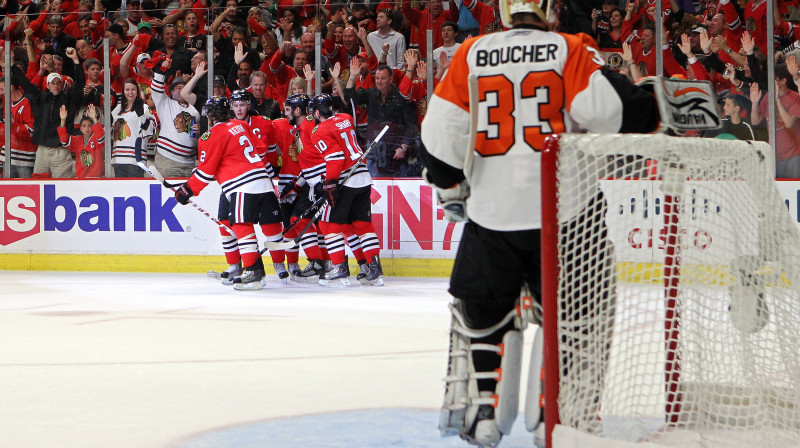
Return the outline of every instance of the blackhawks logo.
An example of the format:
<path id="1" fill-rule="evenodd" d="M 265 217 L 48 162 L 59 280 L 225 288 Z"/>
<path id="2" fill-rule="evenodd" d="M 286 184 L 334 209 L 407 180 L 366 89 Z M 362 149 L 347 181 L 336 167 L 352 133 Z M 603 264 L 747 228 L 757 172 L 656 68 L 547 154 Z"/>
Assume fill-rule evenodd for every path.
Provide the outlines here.
<path id="1" fill-rule="evenodd" d="M 187 112 L 184 111 L 175 116 L 173 122 L 176 129 L 178 133 L 189 133 L 192 125 L 193 116 Z"/>
<path id="2" fill-rule="evenodd" d="M 115 141 L 121 141 L 133 135 L 126 121 L 122 118 L 118 118 L 113 125 L 113 137 Z"/>

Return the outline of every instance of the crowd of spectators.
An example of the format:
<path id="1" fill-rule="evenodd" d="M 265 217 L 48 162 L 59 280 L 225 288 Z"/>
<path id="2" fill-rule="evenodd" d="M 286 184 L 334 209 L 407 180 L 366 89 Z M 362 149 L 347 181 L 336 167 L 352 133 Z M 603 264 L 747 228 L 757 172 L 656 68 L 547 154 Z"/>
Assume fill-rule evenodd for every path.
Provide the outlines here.
<path id="1" fill-rule="evenodd" d="M 253 111 L 272 119 L 282 117 L 286 97 L 298 92 L 327 92 L 341 100 L 340 109 L 355 116 L 361 144 L 369 141 L 388 123 L 390 130 L 367 160 L 373 177 L 419 177 L 419 124 L 425 114 L 429 82 L 435 87 L 460 43 L 468 37 L 502 30 L 496 0 L 352 1 L 345 3 L 306 0 L 21 0 L 0 4 L 2 42 L 11 41 L 11 67 L 3 67 L 0 91 L 10 94 L 11 122 L 0 125 L 11 127 L 10 177 L 142 177 L 137 161 L 148 159 L 168 175 L 188 176 L 196 163 L 197 140 L 206 128 L 200 110 L 207 97 L 248 90 Z M 777 177 L 800 178 L 800 99 L 795 82 L 800 76 L 800 9 L 792 2 L 776 0 L 774 12 L 767 11 L 766 0 L 706 0 L 696 4 L 686 0 L 663 1 L 664 43 L 655 42 L 655 0 L 560 0 L 553 26 L 564 32 L 584 32 L 593 36 L 608 65 L 635 80 L 657 73 L 655 51 L 663 51 L 664 75 L 711 81 L 717 91 L 724 124 L 720 132 L 695 136 L 766 140 L 767 106 L 767 63 L 775 63 Z M 768 35 L 774 35 L 775 61 L 766 61 Z M 765 29 L 768 12 L 776 17 L 774 34 Z M 430 53 L 433 63 L 431 80 L 426 62 Z M 427 31 L 432 30 L 432 49 L 427 45 Z M 107 138 L 111 152 L 99 151 Z M 107 156 L 113 172 L 103 170 Z M 103 51 L 104 37 L 109 41 L 109 53 Z M 102 116 L 106 104 L 111 116 Z M 107 78 L 111 91 L 103 89 Z"/>

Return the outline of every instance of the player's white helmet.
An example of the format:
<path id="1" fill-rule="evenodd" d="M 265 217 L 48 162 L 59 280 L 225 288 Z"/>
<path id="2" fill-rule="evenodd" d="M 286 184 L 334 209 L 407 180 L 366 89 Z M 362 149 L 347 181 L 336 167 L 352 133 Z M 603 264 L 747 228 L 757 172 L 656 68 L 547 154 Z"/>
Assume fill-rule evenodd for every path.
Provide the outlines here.
<path id="1" fill-rule="evenodd" d="M 549 6 L 549 0 L 497 0 L 499 3 L 501 19 L 505 28 L 512 28 L 512 15 L 519 13 L 534 13 L 544 21 L 547 21 L 547 14 Z"/>

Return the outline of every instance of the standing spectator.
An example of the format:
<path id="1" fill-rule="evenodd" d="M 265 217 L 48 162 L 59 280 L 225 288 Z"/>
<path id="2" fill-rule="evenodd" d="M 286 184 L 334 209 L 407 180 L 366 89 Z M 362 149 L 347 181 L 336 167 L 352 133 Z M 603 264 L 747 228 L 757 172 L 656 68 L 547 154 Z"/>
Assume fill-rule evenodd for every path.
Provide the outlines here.
<path id="1" fill-rule="evenodd" d="M 104 176 L 104 128 L 98 121 L 97 109 L 90 103 L 88 116 L 84 117 L 80 120 L 80 136 L 70 135 L 66 127 L 68 115 L 66 106 L 62 105 L 60 109 L 61 123 L 57 130 L 62 145 L 75 155 L 76 160 L 75 165 L 76 178 L 98 178 Z"/>
<path id="2" fill-rule="evenodd" d="M 398 32 L 392 29 L 393 13 L 390 9 L 385 9 L 378 12 L 376 22 L 377 30 L 368 34 L 367 39 L 373 50 L 376 55 L 383 55 L 378 59 L 382 61 L 385 56 L 385 63 L 391 68 L 402 69 L 404 62 L 403 56 L 406 49 L 406 45 L 404 36 Z M 388 44 L 388 50 L 384 48 Z"/>
<path id="3" fill-rule="evenodd" d="M 74 166 L 70 151 L 63 147 L 57 133 L 52 132 L 60 122 L 60 106 L 65 105 L 68 112 L 68 122 L 72 122 L 72 117 L 83 99 L 82 91 L 85 84 L 84 72 L 79 62 L 76 50 L 69 47 L 65 52 L 77 68 L 75 72 L 75 85 L 62 90 L 63 82 L 62 76 L 57 73 L 51 73 L 46 77 L 47 89 L 43 90 L 31 82 L 17 65 L 12 65 L 11 70 L 12 84 L 17 88 L 21 88 L 30 102 L 34 110 L 34 123 L 33 142 L 38 145 L 33 174 L 43 174 L 48 173 L 55 178 L 61 178 L 74 177 Z"/>
<path id="4" fill-rule="evenodd" d="M 125 18 L 127 27 L 124 27 L 127 35 L 130 38 L 137 34 L 139 24 L 142 20 L 142 8 L 140 0 L 128 0 L 126 5 L 127 17 Z"/>
<path id="5" fill-rule="evenodd" d="M 261 66 L 262 62 L 258 52 L 247 45 L 247 32 L 246 28 L 237 27 L 233 29 L 229 38 L 221 38 L 215 41 L 215 48 L 220 54 L 218 60 L 215 58 L 215 73 L 223 74 L 233 70 L 233 66 L 236 64 L 235 57 L 236 52 L 241 46 L 241 50 L 244 54 L 243 60 L 249 62 L 249 66 L 251 70 L 255 70 Z"/>
<path id="6" fill-rule="evenodd" d="M 421 10 L 412 7 L 410 2 L 406 1 L 401 2 L 403 15 L 408 19 L 410 23 L 416 27 L 416 32 L 412 32 L 410 40 L 410 44 L 416 44 L 419 50 L 422 54 L 427 55 L 427 30 L 433 30 L 433 48 L 444 46 L 443 37 L 439 31 L 446 22 L 454 22 L 458 20 L 458 12 L 454 2 L 448 11 L 443 11 L 442 0 L 429 0 L 427 7 Z M 457 33 L 457 24 L 454 25 Z"/>
<path id="7" fill-rule="evenodd" d="M 124 80 L 121 76 L 120 69 L 122 57 L 128 49 L 128 46 L 134 44 L 126 42 L 126 35 L 124 29 L 118 24 L 114 23 L 108 27 L 106 34 L 106 38 L 108 38 L 110 49 L 111 83 L 112 90 L 117 93 L 120 93 L 122 89 L 122 84 Z"/>
<path id="8" fill-rule="evenodd" d="M 165 60 L 155 71 L 151 92 L 158 116 L 161 123 L 156 147 L 155 164 L 159 171 L 166 177 L 190 177 L 195 166 L 197 151 L 197 143 L 195 136 L 199 131 L 199 112 L 183 98 L 180 93 L 187 82 L 181 77 L 176 78 L 165 93 L 165 71 L 169 70 L 169 60 Z"/>
<path id="9" fill-rule="evenodd" d="M 266 74 L 260 71 L 255 71 L 250 76 L 250 105 L 251 109 L 257 111 L 259 115 L 262 115 L 274 120 L 282 117 L 280 104 L 273 98 L 277 93 L 270 91 L 268 96 L 265 91 L 268 87 Z"/>
<path id="10" fill-rule="evenodd" d="M 392 82 L 392 69 L 384 64 L 377 68 L 374 77 L 375 88 L 355 90 L 355 80 L 361 69 L 361 63 L 354 59 L 345 91 L 345 97 L 356 105 L 365 105 L 368 113 L 368 121 L 366 138 L 371 141 L 385 125 L 390 125 L 390 130 L 367 156 L 367 166 L 372 177 L 406 177 L 408 149 L 417 137 L 418 131 L 416 114 L 413 105 L 401 96 L 397 88 Z"/>
<path id="11" fill-rule="evenodd" d="M 777 64 L 775 68 L 776 108 L 778 116 L 775 122 L 776 134 L 776 178 L 800 178 L 800 125 L 800 94 L 790 89 L 787 84 L 793 80 L 785 64 Z M 750 99 L 752 103 L 751 121 L 753 125 L 758 125 L 766 119 L 770 119 L 768 109 L 768 100 L 767 95 L 761 96 L 762 92 L 757 83 L 752 83 L 750 89 Z"/>
<path id="12" fill-rule="evenodd" d="M 114 177 L 119 178 L 144 177 L 143 169 L 137 165 L 137 161 L 144 161 L 148 158 L 145 147 L 146 141 L 155 133 L 155 120 L 150 109 L 142 100 L 138 83 L 132 79 L 127 79 L 123 85 L 123 94 L 122 99 L 112 112 L 112 129 L 111 133 L 112 151 L 112 166 L 114 170 Z"/>
<path id="13" fill-rule="evenodd" d="M 295 10 L 291 8 L 288 8 L 283 11 L 282 16 L 278 21 L 278 25 L 275 31 L 276 33 L 276 39 L 279 46 L 282 45 L 282 42 L 288 41 L 298 45 L 300 44 L 300 37 L 305 33 L 306 29 L 301 20 L 297 18 L 297 14 Z"/>
<path id="14" fill-rule="evenodd" d="M 159 50 L 167 55 L 172 61 L 169 68 L 165 73 L 167 80 L 178 71 L 184 74 L 191 74 L 191 60 L 194 55 L 192 51 L 178 45 L 178 32 L 176 26 L 172 24 L 164 25 L 163 34 L 163 39 L 164 47 Z"/>
<path id="15" fill-rule="evenodd" d="M 193 11 L 188 11 L 185 16 L 183 23 L 186 31 L 182 33 L 178 39 L 178 45 L 189 50 L 197 52 L 197 51 L 207 51 L 207 45 L 206 41 L 207 37 L 200 29 L 200 20 L 198 14 Z"/>
<path id="16" fill-rule="evenodd" d="M 498 0 L 491 0 L 485 3 L 480 0 L 465 0 L 462 4 L 470 11 L 474 19 L 478 22 L 480 34 L 487 34 L 495 32 L 502 31 L 503 27 L 500 19 L 499 4 Z"/>
<path id="17" fill-rule="evenodd" d="M 746 97 L 738 94 L 727 94 L 724 100 L 722 124 L 721 129 L 717 132 L 715 136 L 726 134 L 734 137 L 739 140 L 756 140 L 756 135 L 750 123 L 746 120 L 746 116 L 749 110 L 750 102 Z M 702 132 L 701 136 L 706 137 L 710 136 Z"/>
<path id="18" fill-rule="evenodd" d="M 54 53 L 62 58 L 62 60 L 66 58 L 66 48 L 74 48 L 76 44 L 75 38 L 63 32 L 63 23 L 60 16 L 54 16 L 48 20 L 48 37 L 44 40 L 51 45 Z M 71 72 L 72 66 L 67 67 L 67 72 Z"/>
<path id="19" fill-rule="evenodd" d="M 433 56 L 434 68 L 438 70 L 438 63 L 441 54 L 445 54 L 446 59 L 449 63 L 458 48 L 461 45 L 455 41 L 459 31 L 458 24 L 452 21 L 447 21 L 442 24 L 441 29 L 442 45 L 433 50 Z M 407 70 L 415 68 L 407 67 Z M 422 52 L 423 56 L 426 53 Z"/>
<path id="20" fill-rule="evenodd" d="M 268 65 L 269 69 L 275 78 L 276 86 L 279 91 L 287 90 L 289 81 L 296 77 L 304 77 L 304 66 L 309 63 L 308 58 L 308 54 L 305 50 L 299 49 L 295 49 L 290 42 L 284 42 L 278 52 L 273 55 Z M 283 62 L 284 55 L 293 50 L 293 65 L 290 67 Z"/>
<path id="21" fill-rule="evenodd" d="M 11 155 L 10 178 L 30 178 L 33 171 L 37 147 L 33 142 L 32 137 L 34 130 L 34 116 L 30 103 L 17 86 L 10 84 L 11 106 Z M 0 100 L 4 100 L 6 89 L 5 78 L 0 78 Z M 5 161 L 5 146 L 0 161 Z"/>

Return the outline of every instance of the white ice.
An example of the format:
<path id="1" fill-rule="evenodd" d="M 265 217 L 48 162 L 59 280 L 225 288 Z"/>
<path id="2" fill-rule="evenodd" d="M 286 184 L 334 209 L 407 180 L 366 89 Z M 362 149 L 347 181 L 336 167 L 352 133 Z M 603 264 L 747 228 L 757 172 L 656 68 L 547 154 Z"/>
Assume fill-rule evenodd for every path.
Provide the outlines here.
<path id="1" fill-rule="evenodd" d="M 385 287 L 324 288 L 314 285 L 280 285 L 273 275 L 263 291 L 237 292 L 201 274 L 167 274 L 0 271 L 0 447 L 58 448 L 128 447 L 223 448 L 227 447 L 308 448 L 339 447 L 467 447 L 458 437 L 441 438 L 436 428 L 445 372 L 449 325 L 447 279 L 387 278 Z M 523 430 L 520 416 L 512 434 L 500 447 L 532 447 L 531 435 Z"/>

